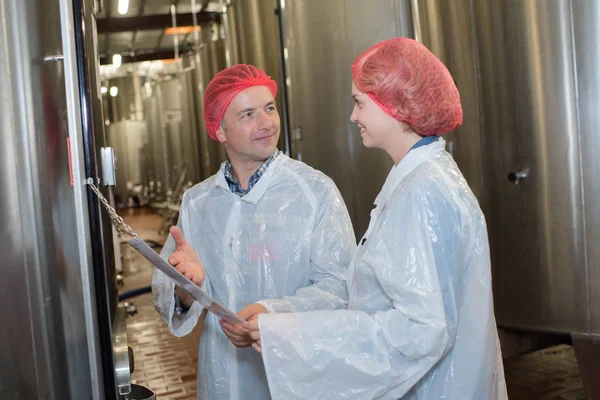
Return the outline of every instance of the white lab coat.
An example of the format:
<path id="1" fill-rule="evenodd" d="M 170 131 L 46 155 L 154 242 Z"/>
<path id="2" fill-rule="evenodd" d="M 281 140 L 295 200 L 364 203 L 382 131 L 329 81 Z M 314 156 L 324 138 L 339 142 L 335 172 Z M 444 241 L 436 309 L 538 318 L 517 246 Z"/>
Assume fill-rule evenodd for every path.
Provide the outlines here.
<path id="1" fill-rule="evenodd" d="M 376 201 L 367 232 L 361 241 L 348 274 L 349 300 L 348 311 L 322 311 L 281 315 L 260 315 L 259 320 L 263 357 L 273 399 L 400 399 L 494 400 L 507 398 L 501 354 L 493 309 L 489 247 L 485 220 L 477 201 L 451 156 L 444 151 L 445 143 L 442 138 L 438 142 L 414 149 L 391 171 Z"/>
<path id="2" fill-rule="evenodd" d="M 236 313 L 247 305 L 261 301 L 272 312 L 293 312 L 320 309 L 338 309 L 347 307 L 346 272 L 356 249 L 356 243 L 349 215 L 339 192 L 331 179 L 303 163 L 280 154 L 270 165 L 250 192 L 241 197 L 231 192 L 224 176 L 223 168 L 214 176 L 188 190 L 183 197 L 178 225 L 187 240 L 197 252 L 206 270 L 206 278 L 200 287 Z M 222 331 L 215 315 L 208 312 L 200 341 L 198 368 L 198 398 L 206 400 L 235 399 L 270 399 L 262 358 L 250 347 L 238 349 L 232 345 Z M 189 333 L 197 323 L 203 309 L 196 301 L 185 315 L 180 316 L 175 313 L 174 283 L 163 273 L 155 268 L 153 279 L 153 302 L 175 336 L 183 336 Z M 166 259 L 174 252 L 174 242 L 170 235 L 160 255 Z"/>

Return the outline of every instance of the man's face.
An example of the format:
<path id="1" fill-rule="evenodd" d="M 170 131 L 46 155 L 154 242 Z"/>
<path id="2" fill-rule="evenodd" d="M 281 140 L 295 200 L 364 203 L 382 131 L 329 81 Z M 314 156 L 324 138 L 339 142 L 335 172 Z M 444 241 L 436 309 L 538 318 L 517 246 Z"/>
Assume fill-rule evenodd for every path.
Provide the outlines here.
<path id="1" fill-rule="evenodd" d="M 217 137 L 220 142 L 225 143 L 229 158 L 241 161 L 263 161 L 273 154 L 276 148 L 280 133 L 280 118 L 276 106 L 274 97 L 268 88 L 264 86 L 254 86 L 239 93 L 232 101 L 223 118 L 224 123 L 218 128 Z"/>

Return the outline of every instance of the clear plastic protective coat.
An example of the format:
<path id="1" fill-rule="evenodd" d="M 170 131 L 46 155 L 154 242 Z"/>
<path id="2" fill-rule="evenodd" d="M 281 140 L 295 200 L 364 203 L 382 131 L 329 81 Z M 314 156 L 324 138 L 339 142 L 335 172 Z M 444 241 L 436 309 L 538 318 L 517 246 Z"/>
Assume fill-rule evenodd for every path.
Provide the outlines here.
<path id="1" fill-rule="evenodd" d="M 489 248 L 485 219 L 477 201 L 451 156 L 444 150 L 445 142 L 440 138 L 437 142 L 412 150 L 390 173 L 376 201 L 367 233 L 360 242 L 355 258 L 348 272 L 349 305 L 347 310 L 311 312 L 281 315 L 262 314 L 259 319 L 263 357 L 273 399 L 450 399 L 494 400 L 507 398 L 502 361 L 493 308 Z"/>
<path id="2" fill-rule="evenodd" d="M 333 181 L 320 172 L 280 154 L 271 164 L 250 192 L 241 198 L 230 190 L 223 173 L 223 166 L 218 174 L 188 190 L 183 198 L 178 225 L 187 240 L 195 249 L 206 271 L 206 277 L 200 288 L 235 312 L 247 305 L 261 301 L 272 312 L 296 312 L 320 309 L 338 309 L 347 307 L 347 270 L 356 249 L 356 242 L 347 209 Z M 209 400 L 232 399 L 270 399 L 262 358 L 252 347 L 236 348 L 222 332 L 218 319 L 213 313 L 207 313 L 200 341 L 198 375 L 198 398 Z M 163 273 L 156 268 L 153 277 L 153 298 L 155 306 L 169 326 L 169 330 L 176 336 L 185 336 L 195 327 L 203 310 L 199 303 L 194 303 L 186 315 L 175 314 L 174 283 Z M 174 252 L 174 242 L 170 235 L 160 255 L 165 259 Z"/>

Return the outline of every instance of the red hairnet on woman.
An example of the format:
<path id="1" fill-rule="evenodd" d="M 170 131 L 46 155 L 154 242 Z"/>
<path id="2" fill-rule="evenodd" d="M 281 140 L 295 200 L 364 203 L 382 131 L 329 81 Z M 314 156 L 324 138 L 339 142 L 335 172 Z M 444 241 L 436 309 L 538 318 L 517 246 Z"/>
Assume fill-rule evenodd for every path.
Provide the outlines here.
<path id="1" fill-rule="evenodd" d="M 350 119 L 359 126 L 364 145 L 384 149 L 395 163 L 376 199 L 367 232 L 361 240 L 347 276 L 349 299 L 347 310 L 281 314 L 261 314 L 259 318 L 246 324 L 255 342 L 255 349 L 262 352 L 271 394 L 274 399 L 455 399 L 491 400 L 507 398 L 501 354 L 493 309 L 489 247 L 485 218 L 476 199 L 445 145 L 442 135 L 461 125 L 463 114 L 458 90 L 447 68 L 426 47 L 411 39 L 397 38 L 379 43 L 359 56 L 353 66 L 352 94 L 356 103 Z"/>

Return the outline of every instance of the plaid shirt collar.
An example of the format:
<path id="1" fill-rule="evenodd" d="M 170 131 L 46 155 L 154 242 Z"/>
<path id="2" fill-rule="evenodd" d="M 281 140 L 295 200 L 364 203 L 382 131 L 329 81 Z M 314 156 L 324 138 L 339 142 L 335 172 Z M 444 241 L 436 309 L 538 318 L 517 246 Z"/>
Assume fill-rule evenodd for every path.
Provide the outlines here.
<path id="1" fill-rule="evenodd" d="M 248 185 L 248 189 L 244 190 L 233 175 L 233 170 L 229 159 L 225 160 L 224 171 L 224 175 L 231 191 L 233 193 L 241 197 L 247 194 L 254 186 L 256 184 L 267 169 L 270 164 L 276 159 L 281 152 L 277 148 L 274 153 L 269 157 L 249 179 Z"/>

